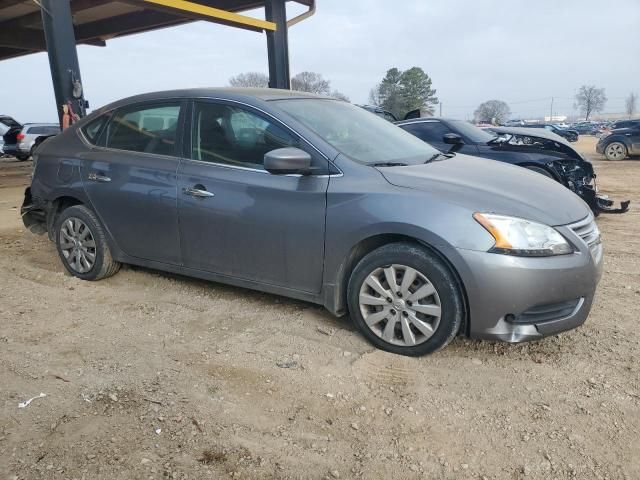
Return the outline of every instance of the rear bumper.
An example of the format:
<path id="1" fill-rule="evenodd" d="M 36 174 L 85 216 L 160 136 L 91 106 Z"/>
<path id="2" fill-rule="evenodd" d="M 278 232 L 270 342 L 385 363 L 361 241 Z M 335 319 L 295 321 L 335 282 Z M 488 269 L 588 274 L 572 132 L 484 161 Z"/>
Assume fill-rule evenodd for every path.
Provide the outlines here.
<path id="1" fill-rule="evenodd" d="M 18 156 L 29 155 L 29 150 L 25 151 L 21 148 L 20 144 L 4 144 L 2 148 L 2 150 L 5 154 L 9 155 Z"/>
<path id="2" fill-rule="evenodd" d="M 45 234 L 48 230 L 47 220 L 48 218 L 48 207 L 46 203 L 32 197 L 31 190 L 29 186 L 25 191 L 23 204 L 21 208 L 21 215 L 23 223 L 27 229 L 36 234 Z"/>
<path id="3" fill-rule="evenodd" d="M 534 340 L 578 327 L 584 323 L 590 311 L 597 285 L 602 273 L 602 247 L 600 243 L 590 249 L 583 243 L 579 246 L 576 240 L 577 253 L 555 257 L 537 258 L 516 257 L 468 250 L 458 250 L 467 265 L 467 272 L 472 278 L 462 278 L 466 288 L 469 307 L 469 336 L 473 338 L 501 340 L 509 342 L 520 342 Z"/>

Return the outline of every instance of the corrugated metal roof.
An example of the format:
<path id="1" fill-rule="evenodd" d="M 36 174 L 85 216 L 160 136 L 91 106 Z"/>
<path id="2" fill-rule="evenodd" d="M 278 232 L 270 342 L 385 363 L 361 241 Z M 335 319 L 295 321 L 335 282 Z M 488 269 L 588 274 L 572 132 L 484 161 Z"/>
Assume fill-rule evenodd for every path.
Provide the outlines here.
<path id="1" fill-rule="evenodd" d="M 71 6 L 76 33 L 76 41 L 80 44 L 104 45 L 105 41 L 113 38 L 191 22 L 201 18 L 163 9 L 140 0 L 71 0 Z M 46 50 L 40 8 L 34 0 L 0 0 L 0 60 L 29 54 Z M 265 0 L 189 0 L 192 2 L 236 13 L 258 8 L 264 7 Z M 312 0 L 293 0 L 304 5 L 309 5 Z"/>

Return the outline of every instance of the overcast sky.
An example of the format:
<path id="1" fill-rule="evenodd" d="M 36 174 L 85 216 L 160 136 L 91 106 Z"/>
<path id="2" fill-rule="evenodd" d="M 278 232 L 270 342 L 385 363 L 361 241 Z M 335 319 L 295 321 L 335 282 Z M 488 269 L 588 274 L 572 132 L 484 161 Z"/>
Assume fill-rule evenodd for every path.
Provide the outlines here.
<path id="1" fill-rule="evenodd" d="M 608 99 L 605 112 L 623 112 L 625 98 L 632 90 L 640 94 L 640 0 L 508 0 L 411 0 L 393 1 L 371 0 L 317 0 L 317 14 L 289 30 L 291 73 L 307 70 L 323 73 L 334 88 L 346 94 L 355 103 L 367 103 L 369 91 L 391 67 L 406 68 L 418 65 L 430 75 L 443 106 L 443 116 L 468 118 L 481 101 L 495 98 L 509 102 L 513 118 L 533 117 L 549 114 L 551 96 L 555 96 L 555 114 L 573 114 L 573 95 L 581 84 L 591 84 L 605 88 Z M 136 93 L 175 88 L 227 85 L 229 77 L 245 71 L 267 71 L 266 35 L 198 21 L 193 24 L 108 41 L 106 48 L 83 46 L 78 48 L 85 93 L 93 108 Z M 0 111 L 22 121 L 51 121 L 56 119 L 54 99 L 46 54 L 42 53 L 0 62 Z M 289 17 L 304 10 L 296 5 L 289 5 Z M 261 17 L 262 11 L 251 13 Z"/>

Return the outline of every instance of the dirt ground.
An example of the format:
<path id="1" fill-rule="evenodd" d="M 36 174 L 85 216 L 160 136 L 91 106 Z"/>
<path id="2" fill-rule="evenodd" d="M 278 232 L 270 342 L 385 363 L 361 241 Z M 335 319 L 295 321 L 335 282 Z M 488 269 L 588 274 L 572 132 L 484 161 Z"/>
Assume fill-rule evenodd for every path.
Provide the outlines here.
<path id="1" fill-rule="evenodd" d="M 605 271 L 591 316 L 582 328 L 533 343 L 516 345 L 456 339 L 447 349 L 429 357 L 411 359 L 373 350 L 345 319 L 336 319 L 322 309 L 303 302 L 127 266 L 114 277 L 97 283 L 79 281 L 65 273 L 50 242 L 23 230 L 18 213 L 31 164 L 0 159 L 0 479 L 197 479 L 201 478 L 318 479 L 324 478 L 545 479 L 640 479 L 640 353 L 638 323 L 640 312 L 640 161 L 608 162 L 594 156 L 594 139 L 584 138 L 578 146 L 593 156 L 601 189 L 617 199 L 632 199 L 632 209 L 627 215 L 599 217 L 606 253 Z M 24 409 L 17 404 L 45 392 Z"/>

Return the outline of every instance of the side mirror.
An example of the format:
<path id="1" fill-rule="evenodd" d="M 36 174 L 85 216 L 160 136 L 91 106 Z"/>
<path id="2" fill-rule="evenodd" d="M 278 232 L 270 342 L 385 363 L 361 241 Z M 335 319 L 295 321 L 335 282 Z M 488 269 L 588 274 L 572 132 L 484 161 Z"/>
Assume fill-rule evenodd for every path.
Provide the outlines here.
<path id="1" fill-rule="evenodd" d="M 448 133 L 443 135 L 443 141 L 445 144 L 454 145 L 464 145 L 464 141 L 460 135 L 453 133 Z"/>
<path id="2" fill-rule="evenodd" d="M 443 142 L 446 144 L 452 145 L 448 153 L 454 153 L 460 149 L 465 143 L 461 136 L 455 133 L 448 133 L 443 135 Z"/>
<path id="3" fill-rule="evenodd" d="M 286 147 L 270 151 L 264 155 L 264 166 L 267 171 L 273 174 L 299 174 L 306 175 L 310 173 L 311 169 L 311 156 L 306 152 L 300 149 L 291 147 Z"/>

